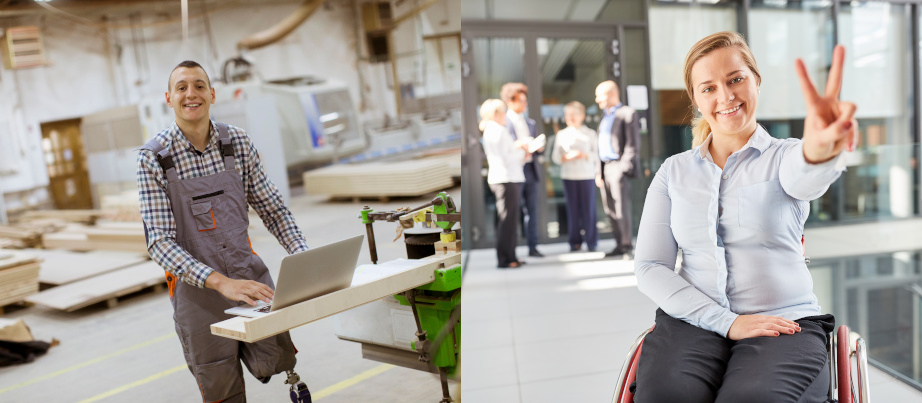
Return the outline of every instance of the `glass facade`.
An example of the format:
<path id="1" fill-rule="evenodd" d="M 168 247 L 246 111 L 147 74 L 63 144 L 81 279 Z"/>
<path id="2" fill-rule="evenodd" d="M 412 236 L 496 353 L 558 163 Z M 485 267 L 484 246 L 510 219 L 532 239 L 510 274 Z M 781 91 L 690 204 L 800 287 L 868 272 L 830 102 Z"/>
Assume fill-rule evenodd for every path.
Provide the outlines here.
<path id="1" fill-rule="evenodd" d="M 894 253 L 856 256 L 838 259 L 827 259 L 811 263 L 809 268 L 814 282 L 814 290 L 824 311 L 835 314 L 837 325 L 847 324 L 851 330 L 860 334 L 866 341 L 871 362 L 883 370 L 917 388 L 922 389 L 922 260 L 922 251 L 903 251 Z M 886 315 L 873 314 L 886 311 Z"/>

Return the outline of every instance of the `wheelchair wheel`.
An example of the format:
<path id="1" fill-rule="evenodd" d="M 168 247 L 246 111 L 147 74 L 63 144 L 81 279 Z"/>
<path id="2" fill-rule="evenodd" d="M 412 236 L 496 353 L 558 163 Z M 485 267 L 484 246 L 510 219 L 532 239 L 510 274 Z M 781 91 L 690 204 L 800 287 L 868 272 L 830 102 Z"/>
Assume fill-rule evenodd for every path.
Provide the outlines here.
<path id="1" fill-rule="evenodd" d="M 851 364 L 849 346 L 849 330 L 847 326 L 843 325 L 838 328 L 837 335 L 836 354 L 838 389 L 838 403 L 854 403 L 852 392 Z"/>

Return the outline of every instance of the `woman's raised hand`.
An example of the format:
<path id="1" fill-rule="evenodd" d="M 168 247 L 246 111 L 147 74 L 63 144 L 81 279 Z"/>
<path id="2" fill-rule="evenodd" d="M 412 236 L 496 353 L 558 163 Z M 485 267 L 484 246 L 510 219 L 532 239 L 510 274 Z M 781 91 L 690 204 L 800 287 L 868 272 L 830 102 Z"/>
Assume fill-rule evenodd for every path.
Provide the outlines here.
<path id="1" fill-rule="evenodd" d="M 820 163 L 825 162 L 835 157 L 845 149 L 852 151 L 857 144 L 857 121 L 854 116 L 857 107 L 854 103 L 838 101 L 842 80 L 842 73 L 845 55 L 845 48 L 838 44 L 834 49 L 832 66 L 826 84 L 825 94 L 821 95 L 817 92 L 808 75 L 805 65 L 801 59 L 796 59 L 795 66 L 807 108 L 803 137 L 803 147 L 805 160 L 810 163 Z"/>

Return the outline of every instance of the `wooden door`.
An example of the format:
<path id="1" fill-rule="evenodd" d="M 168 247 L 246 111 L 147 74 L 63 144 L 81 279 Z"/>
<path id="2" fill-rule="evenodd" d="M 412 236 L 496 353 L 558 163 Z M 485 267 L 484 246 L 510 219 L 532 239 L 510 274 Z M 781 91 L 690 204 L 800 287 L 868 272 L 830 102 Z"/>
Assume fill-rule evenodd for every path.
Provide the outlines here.
<path id="1" fill-rule="evenodd" d="M 56 209 L 92 209 L 93 205 L 87 165 L 79 119 L 71 119 L 41 124 L 42 136 L 42 145 L 49 178 L 49 186 Z"/>

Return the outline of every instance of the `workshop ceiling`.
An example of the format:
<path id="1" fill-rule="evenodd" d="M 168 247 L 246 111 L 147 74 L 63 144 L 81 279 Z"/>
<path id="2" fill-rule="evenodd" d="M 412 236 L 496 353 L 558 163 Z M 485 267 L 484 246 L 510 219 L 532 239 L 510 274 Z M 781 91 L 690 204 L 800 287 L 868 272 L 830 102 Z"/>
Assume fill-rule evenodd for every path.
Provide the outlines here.
<path id="1" fill-rule="evenodd" d="M 72 16 L 93 19 L 108 17 L 117 17 L 122 15 L 140 12 L 146 12 L 170 15 L 181 13 L 181 0 L 56 0 L 41 2 L 33 0 L 0 0 L 0 18 L 57 14 L 62 17 L 65 13 Z M 305 0 L 189 0 L 188 5 L 191 14 L 196 14 L 205 10 L 212 11 L 219 9 L 243 6 L 285 4 L 300 4 Z"/>

